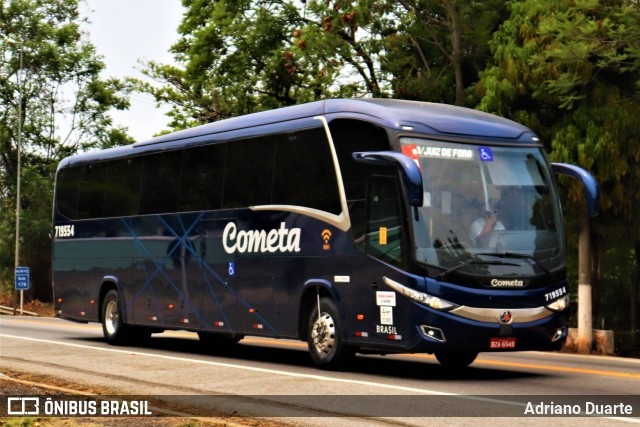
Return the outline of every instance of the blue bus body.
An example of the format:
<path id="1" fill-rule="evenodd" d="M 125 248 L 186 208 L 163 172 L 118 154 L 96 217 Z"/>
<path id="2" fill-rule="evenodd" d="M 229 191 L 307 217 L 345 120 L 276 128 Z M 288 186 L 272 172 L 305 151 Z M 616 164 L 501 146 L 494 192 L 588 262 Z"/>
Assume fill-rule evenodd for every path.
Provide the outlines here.
<path id="1" fill-rule="evenodd" d="M 58 167 L 54 208 L 54 296 L 56 316 L 75 321 L 102 322 L 107 340 L 116 344 L 164 330 L 177 329 L 196 331 L 209 345 L 224 345 L 248 335 L 307 340 L 315 363 L 333 367 L 354 353 L 435 352 L 442 363 L 457 366 L 470 364 L 479 352 L 559 349 L 567 335 L 568 289 L 561 213 L 550 166 L 533 131 L 511 121 L 460 107 L 406 101 L 369 99 L 321 101 L 217 122 L 122 147 L 76 155 L 63 160 Z M 503 207 L 499 204 L 511 193 L 515 199 Z M 511 210 L 516 219 L 510 224 L 505 213 Z M 472 221 L 477 212 L 483 219 Z"/>

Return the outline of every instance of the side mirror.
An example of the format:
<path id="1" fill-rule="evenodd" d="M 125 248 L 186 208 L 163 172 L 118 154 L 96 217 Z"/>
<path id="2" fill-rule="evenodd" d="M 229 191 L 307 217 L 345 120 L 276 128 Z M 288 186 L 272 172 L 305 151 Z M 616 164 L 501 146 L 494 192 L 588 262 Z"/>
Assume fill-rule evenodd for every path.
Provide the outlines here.
<path id="1" fill-rule="evenodd" d="M 389 151 L 378 151 L 374 152 L 355 152 L 351 154 L 356 161 L 367 163 L 389 165 L 394 167 L 401 172 L 403 185 L 405 189 L 410 205 L 415 207 L 419 207 L 423 205 L 423 184 L 421 171 L 416 163 L 409 157 L 400 153 Z"/>
<path id="2" fill-rule="evenodd" d="M 587 210 L 590 217 L 598 216 L 599 210 L 599 187 L 597 182 L 591 174 L 585 170 L 577 166 L 563 163 L 552 163 L 551 166 L 554 173 L 570 176 L 581 181 L 584 186 L 584 194 L 586 201 Z"/>

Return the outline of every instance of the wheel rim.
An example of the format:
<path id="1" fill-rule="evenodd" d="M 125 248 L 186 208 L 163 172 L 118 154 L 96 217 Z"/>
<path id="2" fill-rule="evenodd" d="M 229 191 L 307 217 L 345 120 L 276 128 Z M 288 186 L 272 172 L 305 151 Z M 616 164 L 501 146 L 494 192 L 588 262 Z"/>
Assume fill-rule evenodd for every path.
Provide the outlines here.
<path id="1" fill-rule="evenodd" d="M 107 303 L 105 310 L 105 324 L 106 330 L 110 336 L 115 334 L 119 326 L 119 317 L 117 300 L 112 300 Z"/>
<path id="2" fill-rule="evenodd" d="M 318 319 L 316 319 L 312 326 L 311 335 L 313 344 L 317 352 L 322 355 L 329 355 L 335 346 L 335 323 L 331 316 L 327 313 L 322 313 Z"/>

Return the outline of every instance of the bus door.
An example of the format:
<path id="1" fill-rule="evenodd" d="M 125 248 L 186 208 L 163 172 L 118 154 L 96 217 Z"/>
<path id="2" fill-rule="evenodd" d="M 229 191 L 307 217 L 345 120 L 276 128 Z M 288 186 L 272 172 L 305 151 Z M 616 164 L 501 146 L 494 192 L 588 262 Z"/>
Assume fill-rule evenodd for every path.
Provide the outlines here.
<path id="1" fill-rule="evenodd" d="M 389 265 L 402 269 L 406 269 L 405 242 L 399 182 L 396 176 L 373 175 L 368 179 L 367 198 L 367 211 L 365 245 L 368 265 L 364 269 L 367 273 L 365 279 L 373 284 L 368 292 L 365 300 L 361 302 L 360 312 L 367 313 L 365 322 L 362 326 L 366 332 L 374 331 L 369 336 L 369 341 L 374 342 L 381 339 L 385 341 L 397 339 L 408 332 L 398 326 L 404 323 L 403 314 L 396 305 L 401 303 L 395 292 L 391 291 L 384 285 L 383 276 L 393 277 L 396 273 Z M 368 310 L 373 306 L 373 311 Z"/>

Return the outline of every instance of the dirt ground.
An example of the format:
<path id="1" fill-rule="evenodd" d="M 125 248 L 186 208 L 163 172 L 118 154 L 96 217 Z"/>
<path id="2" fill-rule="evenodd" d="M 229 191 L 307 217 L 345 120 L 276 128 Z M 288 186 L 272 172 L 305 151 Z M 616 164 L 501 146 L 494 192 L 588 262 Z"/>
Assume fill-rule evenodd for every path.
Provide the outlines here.
<path id="1" fill-rule="evenodd" d="M 63 427 L 96 427 L 100 426 L 129 427 L 167 427 L 171 426 L 186 427 L 207 427 L 211 426 L 240 427 L 286 427 L 286 424 L 260 419 L 236 417 L 186 417 L 164 416 L 142 417 L 52 417 L 29 416 L 23 417 L 0 417 L 0 427 L 38 427 L 42 426 Z M 101 389 L 80 384 L 74 384 L 57 378 L 42 376 L 38 376 L 16 371 L 4 371 L 0 377 L 0 399 L 7 397 L 42 396 L 52 396 L 61 394 L 86 393 L 101 395 L 116 395 L 117 393 L 112 390 Z M 161 408 L 170 411 L 175 410 L 180 411 L 186 408 Z"/>
<path id="2" fill-rule="evenodd" d="M 28 312 L 34 313 L 42 317 L 54 317 L 53 303 L 44 303 L 38 300 L 30 301 L 25 300 L 23 304 L 23 311 Z M 5 293 L 0 293 L 0 306 L 13 307 L 10 291 Z"/>

